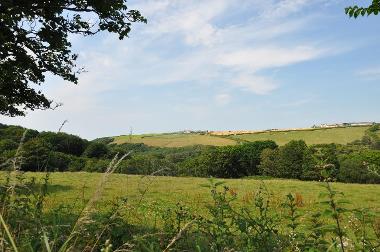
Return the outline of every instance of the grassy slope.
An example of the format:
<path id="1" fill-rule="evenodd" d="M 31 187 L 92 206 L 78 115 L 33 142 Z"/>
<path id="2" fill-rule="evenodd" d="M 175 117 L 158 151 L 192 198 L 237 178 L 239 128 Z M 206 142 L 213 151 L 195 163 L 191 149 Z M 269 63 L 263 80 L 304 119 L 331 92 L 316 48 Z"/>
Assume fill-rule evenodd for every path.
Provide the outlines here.
<path id="1" fill-rule="evenodd" d="M 334 143 L 345 144 L 359 139 L 363 136 L 365 131 L 369 127 L 349 127 L 345 128 L 318 129 L 315 130 L 305 131 L 272 132 L 269 132 L 253 134 L 238 135 L 229 137 L 232 139 L 249 141 L 266 140 L 271 140 L 275 141 L 278 145 L 283 145 L 292 140 L 304 140 L 307 144 L 311 144 Z"/>
<path id="2" fill-rule="evenodd" d="M 242 140 L 246 141 L 273 140 L 278 144 L 283 145 L 292 140 L 303 140 L 308 144 L 335 143 L 344 144 L 361 139 L 365 131 L 369 127 L 349 127 L 345 128 L 340 128 L 320 129 L 296 131 L 270 132 L 237 135 L 233 136 L 225 137 L 194 134 L 157 134 L 125 136 L 118 136 L 114 138 L 114 142 L 118 144 L 129 142 L 134 143 L 143 143 L 150 146 L 167 147 L 179 147 L 199 144 L 202 145 L 206 145 L 223 146 L 236 144 L 237 141 Z"/>
<path id="3" fill-rule="evenodd" d="M 153 134 L 149 135 L 136 135 L 130 136 L 121 136 L 115 137 L 114 142 L 118 144 L 129 142 L 134 143 L 143 143 L 150 146 L 167 147 L 179 147 L 193 145 L 209 145 L 220 146 L 231 145 L 236 144 L 236 140 L 219 137 L 207 135 L 193 134 Z"/>
<path id="4" fill-rule="evenodd" d="M 159 206 L 166 206 L 180 202 L 194 209 L 204 210 L 205 203 L 209 202 L 210 198 L 208 189 L 200 186 L 208 181 L 204 178 L 186 178 L 164 177 L 144 177 L 133 175 L 113 174 L 105 185 L 102 200 L 109 200 L 114 198 L 127 196 L 130 203 L 135 202 L 141 198 L 141 191 L 148 189 L 142 201 L 148 204 L 155 204 Z M 66 173 L 52 173 L 50 177 L 51 184 L 50 188 L 51 193 L 45 203 L 48 208 L 55 207 L 61 204 L 73 204 L 75 201 L 78 211 L 84 199 L 88 199 L 94 192 L 97 187 L 102 174 L 81 172 L 77 173 L 64 172 Z M 318 195 L 322 190 L 320 182 L 308 182 L 293 180 L 272 179 L 264 181 L 266 186 L 273 194 L 275 202 L 281 202 L 289 192 L 301 194 L 305 204 L 304 209 L 305 211 L 316 207 L 315 203 L 318 199 Z M 351 201 L 355 207 L 369 207 L 380 210 L 380 185 L 368 185 L 352 184 L 334 183 L 333 187 L 338 190 L 344 192 L 347 199 Z M 252 192 L 258 189 L 262 182 L 258 180 L 248 179 L 226 179 L 227 185 L 234 189 L 238 194 L 238 202 L 242 204 L 247 196 L 252 196 Z M 27 176 L 34 176 L 43 177 L 42 173 L 28 173 Z"/>

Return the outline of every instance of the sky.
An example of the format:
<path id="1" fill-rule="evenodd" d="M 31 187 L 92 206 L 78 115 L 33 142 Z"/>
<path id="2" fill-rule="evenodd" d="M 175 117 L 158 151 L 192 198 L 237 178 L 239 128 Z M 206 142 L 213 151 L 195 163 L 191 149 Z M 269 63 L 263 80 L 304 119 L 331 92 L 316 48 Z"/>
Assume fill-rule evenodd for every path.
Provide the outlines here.
<path id="1" fill-rule="evenodd" d="M 48 76 L 44 85 L 36 88 L 41 89 L 54 101 L 60 102 L 64 105 L 52 111 L 29 111 L 26 117 L 11 118 L 0 116 L 0 123 L 19 125 L 43 131 L 57 131 L 64 120 L 68 121 L 62 130 L 89 139 L 126 134 L 169 132 L 187 129 L 196 130 L 254 130 L 259 129 L 308 127 L 314 124 L 361 121 L 380 121 L 380 49 L 379 16 L 350 19 L 344 13 L 344 7 L 356 3 L 364 3 L 369 1 L 325 0 L 137 0 L 129 0 L 128 7 L 140 10 L 149 23 L 134 25 L 129 38 L 120 41 L 115 34 L 104 33 L 91 37 L 70 36 L 74 52 L 79 54 L 78 65 L 85 67 L 86 71 L 80 75 L 78 85 L 68 83 L 57 77 Z"/>

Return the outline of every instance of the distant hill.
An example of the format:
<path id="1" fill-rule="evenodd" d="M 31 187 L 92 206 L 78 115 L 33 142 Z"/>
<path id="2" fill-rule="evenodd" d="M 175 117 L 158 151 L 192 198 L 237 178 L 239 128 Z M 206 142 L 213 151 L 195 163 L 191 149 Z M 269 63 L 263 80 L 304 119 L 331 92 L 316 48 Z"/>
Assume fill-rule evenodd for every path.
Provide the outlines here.
<path id="1" fill-rule="evenodd" d="M 252 133 L 238 134 L 230 134 L 226 136 L 207 133 L 174 133 L 156 134 L 134 135 L 131 136 L 127 135 L 113 137 L 114 139 L 114 143 L 120 144 L 125 143 L 143 143 L 150 146 L 167 147 L 179 147 L 191 145 L 212 145 L 216 146 L 233 145 L 239 142 L 265 140 L 274 140 L 278 145 L 283 145 L 292 140 L 303 140 L 308 144 L 336 143 L 341 144 L 346 144 L 353 141 L 361 139 L 365 132 L 370 126 L 356 126 L 354 127 L 319 128 L 286 130 L 266 131 L 261 131 Z"/>
<path id="2" fill-rule="evenodd" d="M 114 143 L 120 144 L 125 143 L 143 143 L 149 146 L 164 147 L 180 147 L 192 145 L 209 145 L 218 146 L 233 145 L 238 142 L 234 139 L 230 139 L 226 137 L 222 137 L 202 134 L 196 133 L 167 133 L 163 134 L 156 134 L 134 135 L 130 136 L 126 135 L 114 137 Z"/>

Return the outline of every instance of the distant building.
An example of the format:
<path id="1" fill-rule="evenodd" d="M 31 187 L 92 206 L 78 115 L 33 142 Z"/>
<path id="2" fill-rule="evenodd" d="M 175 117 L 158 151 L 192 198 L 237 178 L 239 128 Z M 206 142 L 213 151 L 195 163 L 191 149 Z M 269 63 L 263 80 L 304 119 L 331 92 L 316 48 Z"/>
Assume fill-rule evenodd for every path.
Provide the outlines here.
<path id="1" fill-rule="evenodd" d="M 312 128 L 331 128 L 342 127 L 359 126 L 370 126 L 376 123 L 374 122 L 345 122 L 343 123 L 327 124 L 313 125 Z"/>

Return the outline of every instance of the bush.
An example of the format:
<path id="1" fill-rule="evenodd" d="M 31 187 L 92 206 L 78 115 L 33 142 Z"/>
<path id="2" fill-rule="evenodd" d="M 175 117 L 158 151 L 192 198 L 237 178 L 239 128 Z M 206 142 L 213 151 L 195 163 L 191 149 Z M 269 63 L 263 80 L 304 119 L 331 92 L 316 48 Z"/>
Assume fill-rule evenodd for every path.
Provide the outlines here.
<path id="1" fill-rule="evenodd" d="M 71 156 L 64 153 L 58 152 L 52 152 L 49 154 L 48 161 L 48 165 L 49 171 L 67 171 L 71 162 L 72 157 Z"/>
<path id="2" fill-rule="evenodd" d="M 276 151 L 265 150 L 261 156 L 261 164 L 259 168 L 263 173 L 263 175 L 267 175 L 285 178 L 291 178 L 300 179 L 304 173 L 306 173 L 313 169 L 315 165 L 311 152 L 304 141 L 300 140 L 298 141 L 291 141 L 283 146 L 279 147 Z"/>
<path id="3" fill-rule="evenodd" d="M 38 137 L 41 138 L 47 142 L 52 146 L 54 151 L 60 152 L 73 155 L 78 156 L 82 155 L 88 143 L 88 141 L 81 138 L 77 136 L 64 133 L 60 132 L 59 133 L 49 132 L 41 132 Z"/>
<path id="4" fill-rule="evenodd" d="M 3 139 L 1 140 L 0 141 L 0 153 L 3 153 L 4 151 L 8 151 L 12 150 L 17 149 L 18 145 L 19 144 L 14 141 L 10 139 Z"/>
<path id="5" fill-rule="evenodd" d="M 277 149 L 264 149 L 262 153 L 261 154 L 261 161 L 259 167 L 259 171 L 261 175 L 267 176 L 280 177 L 279 168 L 278 170 L 279 165 L 278 162 L 279 150 Z"/>
<path id="6" fill-rule="evenodd" d="M 340 165 L 340 169 L 338 177 L 339 181 L 343 182 L 356 183 L 380 183 L 380 152 L 376 151 L 361 151 L 363 152 L 350 154 L 345 156 L 341 157 Z"/>
<path id="7" fill-rule="evenodd" d="M 24 141 L 28 141 L 31 139 L 35 138 L 39 133 L 38 131 L 29 129 L 28 130 L 22 127 L 18 126 L 7 126 L 0 128 L 0 138 L 3 139 L 9 139 L 15 142 L 19 143 L 23 136 L 26 130 L 27 130 Z"/>
<path id="8" fill-rule="evenodd" d="M 50 144 L 42 139 L 35 138 L 23 144 L 21 155 L 23 158 L 23 162 L 21 166 L 22 170 L 27 171 L 44 171 L 49 169 L 48 165 L 49 155 L 51 151 L 52 147 Z"/>
<path id="9" fill-rule="evenodd" d="M 193 161 L 186 161 L 181 166 L 181 173 L 194 174 L 200 174 L 210 176 L 225 178 L 238 178 L 240 177 L 259 174 L 258 166 L 260 163 L 260 156 L 263 150 L 267 148 L 275 149 L 278 146 L 272 141 L 257 141 L 250 143 L 245 143 L 240 145 L 230 146 L 225 146 L 209 148 L 204 151 Z"/>
<path id="10" fill-rule="evenodd" d="M 76 156 L 72 157 L 71 156 L 71 160 L 68 166 L 67 170 L 72 172 L 77 171 L 83 171 L 85 169 L 86 163 L 86 159 L 81 157 L 74 157 Z"/>
<path id="11" fill-rule="evenodd" d="M 103 143 L 91 142 L 84 151 L 83 156 L 91 158 L 101 158 L 106 156 L 109 152 L 110 151 L 108 146 L 107 145 Z"/>
<path id="12" fill-rule="evenodd" d="M 89 172 L 105 172 L 111 161 L 111 160 L 92 159 L 87 159 L 84 167 L 84 171 Z"/>

